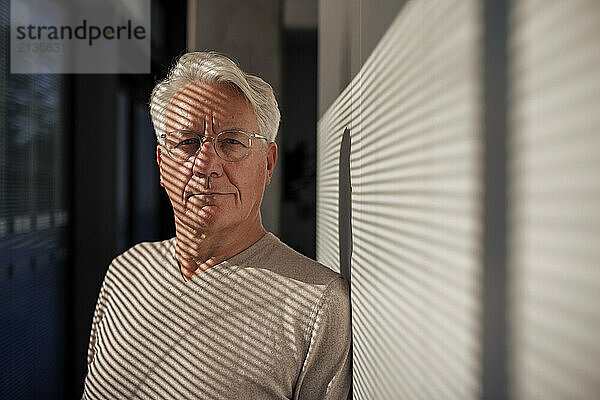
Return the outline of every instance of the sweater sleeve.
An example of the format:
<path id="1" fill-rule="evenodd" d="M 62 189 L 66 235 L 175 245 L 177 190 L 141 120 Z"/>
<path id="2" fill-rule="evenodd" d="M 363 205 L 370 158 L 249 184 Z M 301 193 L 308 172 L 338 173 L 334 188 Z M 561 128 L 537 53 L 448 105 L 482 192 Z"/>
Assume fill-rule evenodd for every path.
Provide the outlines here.
<path id="1" fill-rule="evenodd" d="M 87 361 L 88 367 L 92 363 L 95 356 L 97 339 L 98 330 L 98 326 L 100 323 L 104 314 L 104 310 L 106 303 L 106 291 L 105 287 L 106 283 L 106 277 L 104 282 L 103 282 L 93 315 L 92 324 L 88 348 Z"/>
<path id="2" fill-rule="evenodd" d="M 331 400 L 343 400 L 347 398 L 351 383 L 351 335 L 350 306 L 348 286 L 346 281 L 339 277 L 329 284 L 323 294 L 313 318 L 312 325 L 308 335 L 309 345 L 306 357 L 299 375 L 293 399 L 302 400 L 322 399 Z"/>

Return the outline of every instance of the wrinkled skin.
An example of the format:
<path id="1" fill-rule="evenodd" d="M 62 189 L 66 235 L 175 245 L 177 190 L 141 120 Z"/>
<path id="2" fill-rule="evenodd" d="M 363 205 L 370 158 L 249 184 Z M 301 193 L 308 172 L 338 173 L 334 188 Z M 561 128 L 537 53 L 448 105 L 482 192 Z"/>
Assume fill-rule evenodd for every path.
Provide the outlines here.
<path id="1" fill-rule="evenodd" d="M 235 162 L 226 161 L 217 156 L 211 140 L 206 140 L 194 159 L 184 162 L 173 160 L 163 146 L 157 146 L 157 160 L 160 171 L 161 184 L 165 189 L 173 207 L 177 237 L 176 256 L 180 264 L 182 273 L 187 279 L 236 254 L 253 244 L 265 234 L 261 220 L 260 207 L 265 187 L 270 181 L 277 158 L 277 147 L 275 143 L 267 143 L 261 139 L 253 139 L 250 153 L 243 160 Z M 235 129 L 261 134 L 256 117 L 251 105 L 239 91 L 227 85 L 212 85 L 201 83 L 194 83 L 177 92 L 166 110 L 167 132 L 180 129 L 191 130 L 213 136 L 224 130 Z"/>

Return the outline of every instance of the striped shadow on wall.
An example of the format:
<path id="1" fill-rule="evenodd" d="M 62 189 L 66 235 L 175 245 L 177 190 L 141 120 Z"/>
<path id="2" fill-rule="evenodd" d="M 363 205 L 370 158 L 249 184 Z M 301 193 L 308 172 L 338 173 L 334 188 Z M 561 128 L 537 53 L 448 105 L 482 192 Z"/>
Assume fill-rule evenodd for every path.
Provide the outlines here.
<path id="1" fill-rule="evenodd" d="M 481 187 L 480 34 L 479 3 L 474 1 L 413 2 L 405 6 L 355 78 L 320 120 L 318 127 L 317 192 L 317 259 L 350 275 L 352 287 L 354 366 L 354 397 L 361 399 L 454 399 L 473 399 L 479 397 L 480 361 Z M 350 171 L 351 197 L 343 187 L 345 168 Z M 352 232 L 351 244 L 340 231 Z M 351 229 L 346 228 L 343 219 L 351 217 Z M 349 132 L 349 143 L 343 143 L 344 131 Z M 350 263 L 343 260 L 350 249 Z"/>
<path id="2" fill-rule="evenodd" d="M 408 1 L 361 69 L 321 119 L 318 126 L 317 217 L 317 258 L 351 277 L 355 399 L 600 399 L 600 206 L 600 3 L 594 0 L 430 1 Z"/>
<path id="3" fill-rule="evenodd" d="M 600 399 L 600 200 L 600 34 L 600 4 L 597 0 L 555 1 L 515 1 L 510 13 L 509 52 L 509 173 L 508 246 L 510 355 L 508 359 L 512 399 Z"/>

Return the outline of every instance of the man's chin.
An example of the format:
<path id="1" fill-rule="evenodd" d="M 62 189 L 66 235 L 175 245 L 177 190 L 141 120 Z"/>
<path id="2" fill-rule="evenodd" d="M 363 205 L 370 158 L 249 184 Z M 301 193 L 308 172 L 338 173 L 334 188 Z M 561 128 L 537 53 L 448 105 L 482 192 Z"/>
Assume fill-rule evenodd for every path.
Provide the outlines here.
<path id="1" fill-rule="evenodd" d="M 188 228 L 204 230 L 205 229 L 209 229 L 214 226 L 218 219 L 216 213 L 219 207 L 209 204 L 204 204 L 206 205 L 188 207 L 183 215 L 178 215 L 177 222 Z"/>

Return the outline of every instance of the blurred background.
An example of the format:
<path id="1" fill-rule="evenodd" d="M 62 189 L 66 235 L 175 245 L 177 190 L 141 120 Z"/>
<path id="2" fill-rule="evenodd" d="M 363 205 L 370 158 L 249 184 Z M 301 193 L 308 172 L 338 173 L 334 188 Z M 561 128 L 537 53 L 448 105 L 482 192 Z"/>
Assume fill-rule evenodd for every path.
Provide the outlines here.
<path id="1" fill-rule="evenodd" d="M 10 0 L 0 0 L 0 399 L 50 399 L 79 398 L 82 392 L 91 317 L 109 261 L 135 243 L 165 239 L 174 235 L 172 209 L 158 182 L 154 135 L 148 111 L 150 91 L 179 55 L 188 50 L 215 50 L 231 56 L 245 71 L 259 75 L 272 84 L 282 111 L 277 172 L 263 202 L 263 224 L 290 246 L 340 272 L 351 281 L 354 399 L 600 399 L 600 172 L 600 3 L 594 0 L 555 1 L 393 0 L 225 0 L 151 1 L 151 74 L 10 74 Z"/>

